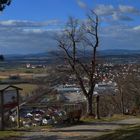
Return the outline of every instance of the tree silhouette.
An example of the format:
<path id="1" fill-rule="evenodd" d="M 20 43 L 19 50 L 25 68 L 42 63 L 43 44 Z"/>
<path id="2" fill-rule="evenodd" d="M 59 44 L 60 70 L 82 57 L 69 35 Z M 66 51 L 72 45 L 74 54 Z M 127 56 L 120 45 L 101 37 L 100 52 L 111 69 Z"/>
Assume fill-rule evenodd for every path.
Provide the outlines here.
<path id="1" fill-rule="evenodd" d="M 0 61 L 4 61 L 4 56 L 2 55 L 0 55 Z"/>
<path id="2" fill-rule="evenodd" d="M 0 11 L 3 11 L 7 5 L 9 6 L 11 2 L 11 0 L 0 0 Z"/>

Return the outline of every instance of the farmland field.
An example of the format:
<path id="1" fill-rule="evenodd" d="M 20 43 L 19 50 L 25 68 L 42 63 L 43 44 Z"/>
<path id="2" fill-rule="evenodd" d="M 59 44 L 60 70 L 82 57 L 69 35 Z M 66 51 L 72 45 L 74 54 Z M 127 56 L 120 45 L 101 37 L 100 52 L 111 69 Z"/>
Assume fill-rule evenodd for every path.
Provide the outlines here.
<path id="1" fill-rule="evenodd" d="M 34 84 L 16 84 L 13 86 L 16 86 L 23 89 L 24 90 L 20 91 L 21 95 L 24 96 L 29 95 L 27 94 L 31 93 L 38 88 L 38 85 Z M 8 86 L 8 83 L 7 85 L 3 84 L 4 85 L 0 85 L 1 89 L 2 88 L 6 86 Z"/>

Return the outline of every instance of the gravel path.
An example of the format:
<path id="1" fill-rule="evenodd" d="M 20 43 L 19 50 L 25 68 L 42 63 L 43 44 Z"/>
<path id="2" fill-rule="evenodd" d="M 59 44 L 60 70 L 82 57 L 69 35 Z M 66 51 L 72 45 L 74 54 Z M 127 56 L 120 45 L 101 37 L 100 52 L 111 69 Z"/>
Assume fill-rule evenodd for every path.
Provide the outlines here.
<path id="1" fill-rule="evenodd" d="M 112 131 L 120 128 L 124 126 L 138 124 L 140 124 L 140 119 L 138 118 L 130 118 L 132 119 L 127 119 L 119 121 L 108 122 L 84 123 L 84 124 L 67 127 L 60 128 L 56 128 L 49 130 L 43 130 L 39 132 L 26 132 L 24 136 L 20 137 L 20 140 L 83 140 L 85 137 L 85 140 L 89 137 L 94 137 L 99 136 Z"/>

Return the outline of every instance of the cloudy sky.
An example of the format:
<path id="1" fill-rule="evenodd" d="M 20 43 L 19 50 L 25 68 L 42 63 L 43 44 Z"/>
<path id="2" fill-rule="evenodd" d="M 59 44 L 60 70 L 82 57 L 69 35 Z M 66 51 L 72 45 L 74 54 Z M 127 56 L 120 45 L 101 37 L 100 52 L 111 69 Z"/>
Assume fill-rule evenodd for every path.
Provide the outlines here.
<path id="1" fill-rule="evenodd" d="M 20 54 L 33 53 L 44 52 L 56 49 L 57 45 L 55 43 L 52 39 L 52 34 L 59 31 L 63 28 L 64 23 L 65 23 L 69 16 L 73 16 L 81 20 L 84 20 L 87 7 L 88 8 L 93 8 L 95 12 L 99 15 L 100 21 L 99 38 L 100 36 L 100 49 L 104 50 L 105 49 L 125 49 L 140 50 L 140 0 L 13 0 L 10 6 L 5 9 L 0 15 L 0 53 L 5 54 Z"/>

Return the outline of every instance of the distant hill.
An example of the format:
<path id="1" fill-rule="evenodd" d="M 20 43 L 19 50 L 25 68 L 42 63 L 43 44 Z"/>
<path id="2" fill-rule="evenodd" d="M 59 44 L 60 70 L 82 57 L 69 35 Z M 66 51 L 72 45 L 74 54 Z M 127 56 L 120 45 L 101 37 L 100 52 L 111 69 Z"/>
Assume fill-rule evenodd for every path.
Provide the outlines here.
<path id="1" fill-rule="evenodd" d="M 0 64 L 2 65 L 0 67 L 9 67 L 7 68 L 16 67 L 14 68 L 18 67 L 25 66 L 25 64 L 30 63 L 35 65 L 39 64 L 46 65 L 50 65 L 63 64 L 64 62 L 63 58 L 62 60 L 63 53 L 60 51 L 52 51 L 50 52 L 46 52 L 34 54 L 20 55 L 16 54 L 10 55 L 5 55 L 4 58 L 5 58 L 3 63 L 2 61 Z M 119 64 L 124 63 L 131 63 L 140 64 L 140 50 L 99 50 L 101 51 L 97 51 L 97 58 L 98 56 L 99 60 L 102 60 L 106 62 L 117 63 Z M 89 60 L 90 57 L 91 59 L 91 51 L 87 50 L 85 53 L 84 57 L 81 55 L 79 55 L 79 58 L 85 62 Z M 59 55 L 59 56 L 57 55 L 58 53 Z M 59 59 L 60 58 L 62 59 Z"/>
<path id="2" fill-rule="evenodd" d="M 124 55 L 131 54 L 140 54 L 140 50 L 132 50 L 118 49 L 113 50 L 115 49 L 110 50 L 112 49 L 108 50 L 99 50 L 98 53 L 104 55 L 110 55 L 110 54 L 114 55 L 118 55 L 123 54 L 121 55 L 126 54 Z M 50 52 L 45 52 L 33 54 L 23 54 L 25 55 L 19 54 L 14 54 L 4 55 L 7 57 L 39 57 L 37 56 L 41 57 L 44 56 L 42 57 L 47 56 L 52 56 L 53 53 L 53 55 L 57 52 L 55 51 L 48 51 Z M 88 50 L 87 50 L 87 52 L 92 52 Z M 61 51 L 56 51 L 59 52 Z"/>
<path id="3" fill-rule="evenodd" d="M 98 51 L 99 55 L 132 55 L 137 54 L 135 55 L 139 54 L 140 56 L 140 50 L 123 50 L 119 49 L 121 50 L 104 50 Z"/>
<path id="4" fill-rule="evenodd" d="M 62 52 L 60 51 L 52 51 L 50 52 L 46 52 L 34 54 L 20 55 L 17 54 L 7 55 L 4 56 L 6 60 L 16 60 L 14 59 L 23 60 L 21 59 L 27 60 L 25 59 L 32 60 L 37 59 L 39 60 L 48 59 L 46 60 L 51 59 L 56 59 L 58 57 L 57 54 L 61 55 Z M 121 57 L 131 56 L 135 56 L 140 57 L 140 50 L 101 50 L 97 52 L 97 55 L 100 57 L 118 57 L 123 56 Z M 91 51 L 87 50 L 87 52 L 85 52 L 85 55 L 87 55 L 87 57 L 91 56 Z"/>

